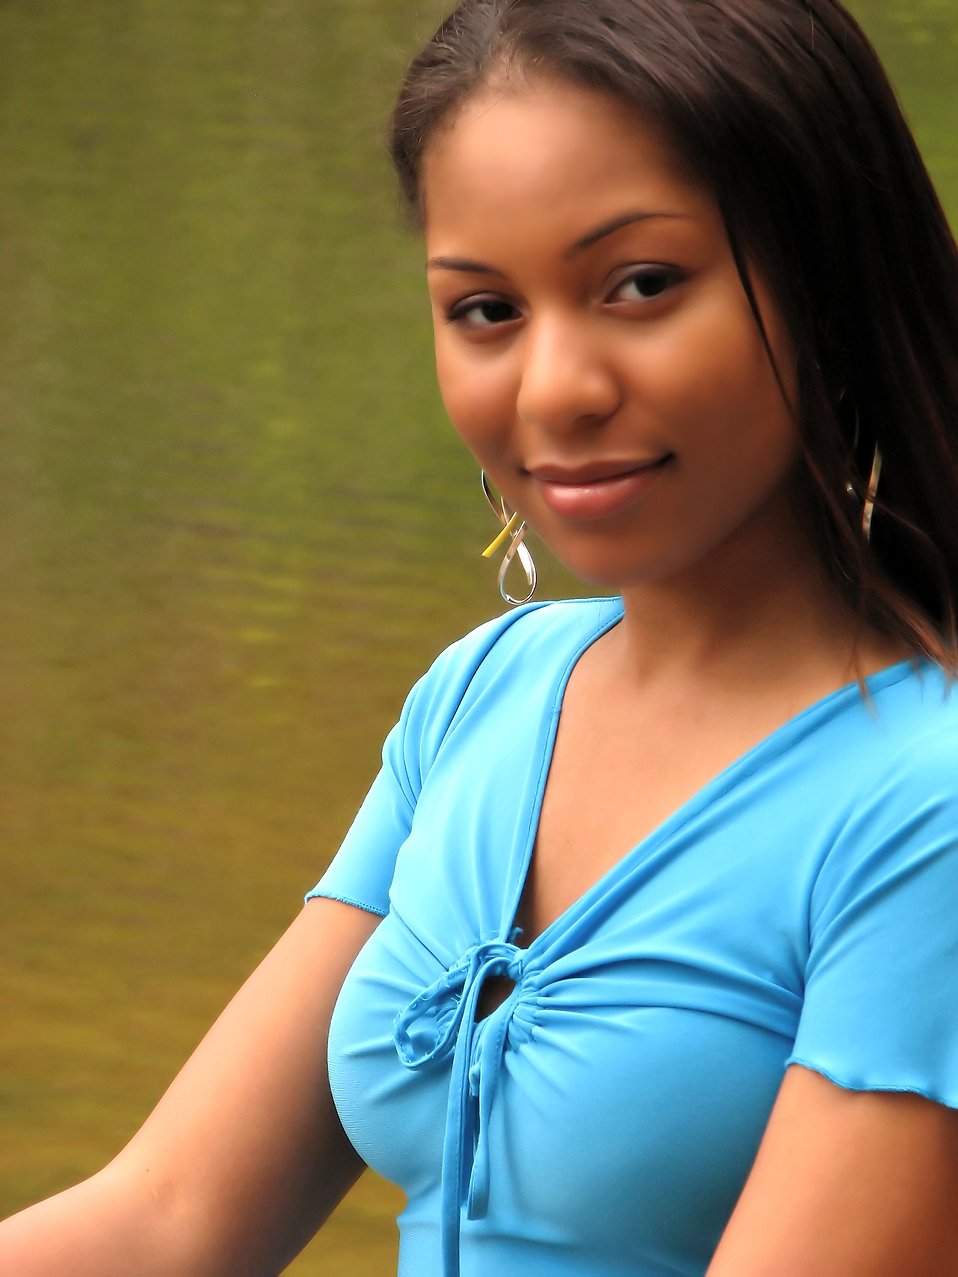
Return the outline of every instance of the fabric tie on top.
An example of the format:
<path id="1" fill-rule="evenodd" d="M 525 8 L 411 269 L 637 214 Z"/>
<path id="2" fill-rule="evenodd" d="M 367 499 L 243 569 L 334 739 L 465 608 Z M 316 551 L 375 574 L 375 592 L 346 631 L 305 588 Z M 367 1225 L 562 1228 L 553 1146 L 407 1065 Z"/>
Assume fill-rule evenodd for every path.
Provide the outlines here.
<path id="1" fill-rule="evenodd" d="M 510 941 L 494 940 L 473 945 L 429 987 L 415 997 L 396 1019 L 394 1037 L 398 1058 L 412 1071 L 452 1058 L 442 1162 L 441 1219 L 443 1277 L 458 1277 L 460 1220 L 463 1204 L 469 1219 L 483 1218 L 488 1207 L 489 1187 L 488 1123 L 510 1024 L 516 1008 L 530 983 L 523 961 L 526 953 Z M 490 977 L 507 977 L 516 987 L 488 1016 L 477 1022 L 476 1014 L 484 983 Z"/>

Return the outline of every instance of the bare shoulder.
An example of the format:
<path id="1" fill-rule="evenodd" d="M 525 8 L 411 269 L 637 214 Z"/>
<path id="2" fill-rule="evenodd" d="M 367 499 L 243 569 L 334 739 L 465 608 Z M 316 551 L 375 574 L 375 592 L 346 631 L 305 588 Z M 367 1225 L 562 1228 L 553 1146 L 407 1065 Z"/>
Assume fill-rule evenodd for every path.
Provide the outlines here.
<path id="1" fill-rule="evenodd" d="M 958 1112 L 915 1094 L 846 1090 L 804 1067 L 792 1066 L 787 1072 L 753 1169 L 708 1272 L 708 1277 L 901 1277 L 950 1277 L 958 1268 Z"/>

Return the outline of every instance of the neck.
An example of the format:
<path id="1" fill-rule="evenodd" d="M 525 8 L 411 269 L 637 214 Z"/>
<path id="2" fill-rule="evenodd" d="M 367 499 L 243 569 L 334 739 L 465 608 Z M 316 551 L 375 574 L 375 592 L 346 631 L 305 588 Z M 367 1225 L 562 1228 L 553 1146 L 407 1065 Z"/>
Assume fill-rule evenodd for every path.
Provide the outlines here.
<path id="1" fill-rule="evenodd" d="M 772 529 L 755 527 L 732 537 L 692 568 L 665 580 L 632 584 L 621 591 L 626 614 L 617 639 L 618 656 L 626 661 L 629 675 L 637 682 L 667 681 L 674 676 L 686 683 L 744 680 L 793 678 L 803 670 L 836 684 L 871 673 L 904 655 L 881 637 L 863 626 L 827 576 L 814 547 L 796 520 Z"/>

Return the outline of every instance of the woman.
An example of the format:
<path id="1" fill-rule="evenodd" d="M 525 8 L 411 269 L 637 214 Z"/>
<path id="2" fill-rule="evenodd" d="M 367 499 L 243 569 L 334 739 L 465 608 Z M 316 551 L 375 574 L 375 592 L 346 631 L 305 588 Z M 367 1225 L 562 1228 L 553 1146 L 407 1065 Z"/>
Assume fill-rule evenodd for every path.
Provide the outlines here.
<path id="1" fill-rule="evenodd" d="M 416 686 L 384 751 L 384 767 L 334 863 L 285 937 L 237 996 L 129 1147 L 94 1179 L 13 1219 L 0 1234 L 0 1270 L 19 1273 L 266 1274 L 290 1261 L 368 1160 L 406 1189 L 400 1272 L 875 1277 L 940 1277 L 958 1271 L 958 1026 L 953 1011 L 958 980 L 958 702 L 946 692 L 958 665 L 958 391 L 953 347 L 958 277 L 955 245 L 887 83 L 857 26 L 832 0 L 465 0 L 410 69 L 394 119 L 393 156 L 426 242 L 440 385 L 452 421 L 482 466 L 505 525 L 504 593 L 518 595 L 532 572 L 519 513 L 573 570 L 618 597 L 521 608 L 454 645 Z"/>

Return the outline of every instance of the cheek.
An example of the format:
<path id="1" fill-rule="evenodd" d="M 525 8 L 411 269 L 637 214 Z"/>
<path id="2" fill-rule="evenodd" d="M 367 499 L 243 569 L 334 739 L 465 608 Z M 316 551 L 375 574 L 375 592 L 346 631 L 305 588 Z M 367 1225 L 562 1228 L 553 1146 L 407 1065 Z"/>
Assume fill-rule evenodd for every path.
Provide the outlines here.
<path id="1" fill-rule="evenodd" d="M 464 359 L 437 333 L 436 344 L 436 368 L 439 391 L 449 419 L 464 443 L 483 464 L 492 463 L 508 446 L 512 416 L 508 377 L 492 357 L 486 360 Z"/>
<path id="2" fill-rule="evenodd" d="M 696 440 L 705 463 L 737 464 L 741 469 L 785 465 L 794 458 L 798 444 L 793 412 L 782 390 L 750 313 L 723 324 L 710 324 L 699 332 L 688 334 L 683 346 L 684 355 L 671 365 L 673 374 L 662 387 L 662 394 L 679 409 L 685 428 Z M 794 400 L 794 380 L 790 347 L 770 328 L 770 338 L 787 395 Z"/>

